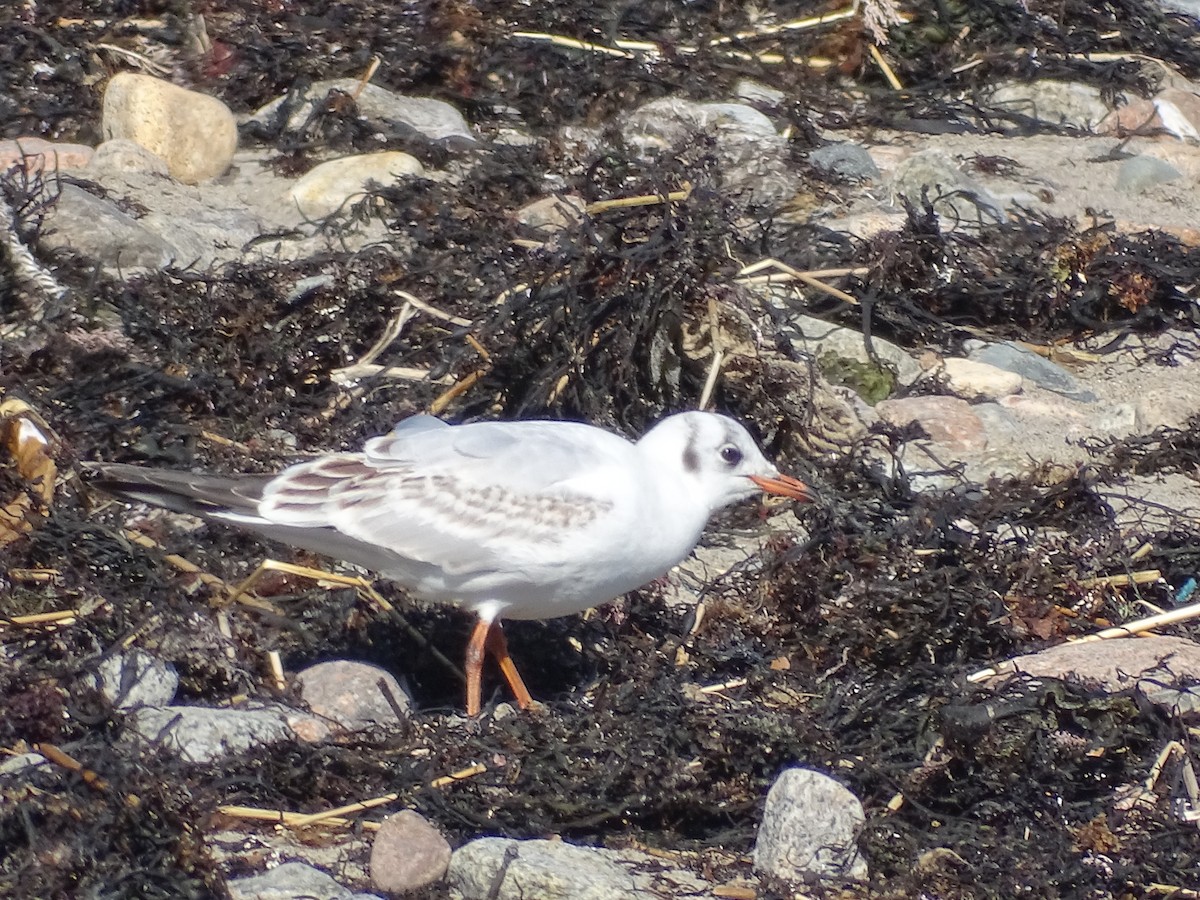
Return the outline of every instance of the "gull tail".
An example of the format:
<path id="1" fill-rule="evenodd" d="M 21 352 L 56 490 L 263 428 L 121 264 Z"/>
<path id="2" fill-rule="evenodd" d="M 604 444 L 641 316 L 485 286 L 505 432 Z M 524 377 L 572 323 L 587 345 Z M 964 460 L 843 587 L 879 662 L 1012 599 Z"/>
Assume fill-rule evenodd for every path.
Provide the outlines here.
<path id="1" fill-rule="evenodd" d="M 90 485 L 122 499 L 159 506 L 173 511 L 238 523 L 251 526 L 269 524 L 257 513 L 264 487 L 274 476 L 268 475 L 218 476 L 157 469 L 125 464 L 86 463 L 83 468 L 93 473 Z"/>
<path id="2" fill-rule="evenodd" d="M 423 564 L 403 559 L 388 549 L 355 539 L 327 526 L 293 526 L 273 521 L 260 513 L 259 504 L 265 487 L 276 475 L 215 476 L 149 468 L 125 464 L 86 463 L 82 466 L 93 475 L 87 483 L 121 499 L 155 505 L 174 511 L 240 526 L 271 540 L 348 562 L 377 572 L 404 571 L 407 579 L 413 571 L 425 574 Z"/>

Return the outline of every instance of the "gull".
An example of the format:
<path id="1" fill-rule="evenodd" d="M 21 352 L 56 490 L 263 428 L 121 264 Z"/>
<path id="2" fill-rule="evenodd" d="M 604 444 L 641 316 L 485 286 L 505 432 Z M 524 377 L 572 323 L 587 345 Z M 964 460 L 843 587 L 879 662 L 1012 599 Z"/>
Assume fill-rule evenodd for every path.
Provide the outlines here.
<path id="1" fill-rule="evenodd" d="M 96 486 L 116 496 L 243 527 L 268 538 L 364 567 L 431 601 L 457 603 L 478 616 L 466 650 L 467 714 L 475 717 L 481 711 L 481 671 L 486 653 L 494 656 L 522 710 L 534 703 L 509 654 L 501 619 L 547 619 L 585 611 L 655 580 L 693 551 L 712 513 L 762 492 L 806 502 L 813 497 L 807 485 L 772 466 L 743 426 L 725 415 L 694 411 L 667 416 L 635 442 L 592 425 L 560 421 L 490 421 L 451 425 L 427 414 L 408 417 L 388 434 L 367 441 L 361 452 L 335 452 L 293 465 L 274 475 L 228 476 L 171 471 L 124 464 L 93 464 Z"/>

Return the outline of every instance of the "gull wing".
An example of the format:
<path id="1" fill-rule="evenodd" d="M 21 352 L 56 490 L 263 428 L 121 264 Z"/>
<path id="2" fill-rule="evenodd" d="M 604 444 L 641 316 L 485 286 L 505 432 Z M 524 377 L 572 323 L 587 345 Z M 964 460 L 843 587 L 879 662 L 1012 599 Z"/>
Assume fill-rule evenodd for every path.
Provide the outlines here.
<path id="1" fill-rule="evenodd" d="M 613 480 L 628 479 L 627 466 L 635 459 L 632 443 L 586 424 L 542 422 L 481 423 L 439 428 L 427 422 L 368 441 L 362 453 L 330 456 L 288 468 L 266 486 L 257 512 L 268 522 L 295 528 L 329 528 L 381 550 L 381 554 L 428 564 L 454 575 L 517 567 L 528 557 L 552 559 L 570 537 L 586 530 L 614 506 Z"/>

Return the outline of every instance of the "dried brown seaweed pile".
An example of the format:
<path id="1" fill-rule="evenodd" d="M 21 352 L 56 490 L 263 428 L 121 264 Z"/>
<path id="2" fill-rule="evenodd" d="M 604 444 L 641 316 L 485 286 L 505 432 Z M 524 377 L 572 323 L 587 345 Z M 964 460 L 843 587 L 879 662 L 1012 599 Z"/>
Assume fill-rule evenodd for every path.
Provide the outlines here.
<path id="1" fill-rule="evenodd" d="M 580 121 L 603 122 L 619 111 L 671 93 L 723 97 L 739 77 L 758 78 L 805 99 L 794 112 L 800 133 L 806 133 L 804 106 L 828 118 L 955 130 L 1050 129 L 1020 112 L 954 98 L 1011 77 L 1045 77 L 1086 82 L 1110 92 L 1142 93 L 1162 72 L 1145 68 L 1140 61 L 1152 56 L 1191 78 L 1200 72 L 1200 54 L 1184 21 L 1146 0 L 1046 2 L 922 3 L 911 24 L 891 27 L 888 56 L 908 90 L 894 93 L 869 57 L 869 33 L 859 16 L 835 16 L 823 27 L 778 27 L 814 16 L 809 3 L 777 3 L 761 9 L 738 4 L 653 2 L 634 4 L 543 3 L 535 11 L 505 2 L 424 2 L 400 5 L 362 1 L 175 5 L 157 0 L 93 1 L 83 17 L 74 3 L 45 0 L 35 5 L 7 4 L 0 13 L 0 137 L 34 134 L 92 142 L 97 126 L 101 83 L 115 69 L 132 64 L 189 82 L 240 110 L 250 110 L 318 78 L 360 75 L 375 55 L 387 63 L 376 80 L 385 86 L 446 98 L 484 128 L 517 119 L 540 131 Z M 338 146 L 378 149 L 377 136 L 356 130 L 351 101 L 320 111 L 310 136 Z M 595 54 L 556 49 L 540 40 L 514 37 L 514 32 L 533 32 L 613 46 L 623 39 L 656 46 L 653 54 Z M 827 74 L 856 76 L 856 95 L 844 90 Z M 410 134 L 387 138 L 422 153 Z M 283 149 L 302 153 L 302 139 Z"/>
<path id="2" fill-rule="evenodd" d="M 124 516 L 72 480 L 61 488 L 46 519 L 5 550 L 5 616 L 74 607 L 83 611 L 70 627 L 24 630 L 0 670 L 4 747 L 43 742 L 64 746 L 105 784 L 55 770 L 9 792 L 0 821 L 0 885 L 36 883 L 45 896 L 83 887 L 118 894 L 202 895 L 216 878 L 198 838 L 221 803 L 314 810 L 393 790 L 454 836 L 555 834 L 612 845 L 637 841 L 663 848 L 749 850 L 766 788 L 782 766 L 799 761 L 839 773 L 871 811 L 863 839 L 881 892 L 904 897 L 935 888 L 947 896 L 1010 896 L 1019 889 L 1062 894 L 1187 881 L 1194 833 L 1154 805 L 1113 813 L 1116 789 L 1139 781 L 1180 724 L 1126 696 L 1096 696 L 1057 684 L 1015 685 L 995 696 L 964 687 L 962 675 L 1030 646 L 1117 617 L 1124 595 L 1059 589 L 1058 584 L 1121 569 L 1131 551 L 1087 472 L 970 487 L 931 502 L 848 446 L 836 462 L 805 462 L 830 499 L 804 516 L 811 537 L 774 545 L 761 572 L 734 574 L 710 587 L 707 618 L 697 634 L 648 587 L 613 615 L 513 625 L 510 641 L 547 713 L 473 725 L 452 714 L 461 686 L 429 648 L 456 655 L 467 624 L 448 610 L 416 607 L 385 586 L 409 626 L 379 616 L 346 591 L 324 592 L 287 579 L 262 590 L 285 614 L 233 607 L 233 659 L 203 612 L 222 592 L 174 569 L 161 552 L 128 544 Z M 302 448 L 347 445 L 467 383 L 448 408 L 454 413 L 574 412 L 635 426 L 697 391 L 707 364 L 684 353 L 683 334 L 707 316 L 710 297 L 725 307 L 745 302 L 713 276 L 714 249 L 741 233 L 719 203 L 651 205 L 588 221 L 572 239 L 529 258 L 473 253 L 471 229 L 490 242 L 486 181 L 456 206 L 384 193 L 385 209 L 443 237 L 413 244 L 410 260 L 371 251 L 319 261 L 344 287 L 293 296 L 285 289 L 319 264 L 154 275 L 124 287 L 67 266 L 63 279 L 88 286 L 95 305 L 62 315 L 10 346 L 4 387 L 21 392 L 53 421 L 61 468 L 78 458 L 142 458 L 165 464 L 266 469 L 286 454 L 269 429 L 289 430 Z M 424 711 L 404 732 L 197 767 L 137 750 L 85 681 L 100 659 L 130 639 L 181 669 L 184 700 L 219 705 L 239 694 L 271 696 L 260 653 L 279 647 L 289 669 L 343 654 L 403 668 Z M 348 406 L 331 373 L 356 361 L 398 310 L 397 290 L 454 297 L 444 278 L 476 286 L 443 312 L 482 323 L 472 329 L 434 317 L 416 321 L 381 359 L 430 371 L 432 378 L 406 383 L 374 382 Z M 147 521 L 164 548 L 232 582 L 271 550 L 219 527 L 185 534 Z M 768 434 L 798 428 L 761 384 L 771 367 L 749 365 L 717 400 Z M 1196 429 L 1105 450 L 1114 478 L 1132 457 L 1189 467 Z M 1142 564 L 1161 566 L 1175 586 L 1194 568 L 1200 537 L 1182 527 Z M 444 790 L 428 789 L 431 778 L 484 759 L 488 772 Z M 654 377 L 672 353 L 681 371 L 676 383 Z M 21 570 L 54 569 L 50 582 L 22 581 Z"/>

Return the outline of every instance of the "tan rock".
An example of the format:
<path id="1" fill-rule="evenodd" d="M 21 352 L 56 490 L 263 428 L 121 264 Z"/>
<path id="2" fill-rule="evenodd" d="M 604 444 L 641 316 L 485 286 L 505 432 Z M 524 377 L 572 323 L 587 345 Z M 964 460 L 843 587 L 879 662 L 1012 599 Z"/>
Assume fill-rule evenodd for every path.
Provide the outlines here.
<path id="1" fill-rule="evenodd" d="M 442 879 L 446 873 L 451 861 L 451 846 L 436 828 L 416 812 L 405 810 L 384 820 L 372 845 L 370 864 L 371 879 L 375 888 L 390 895 L 401 894 L 426 888 Z"/>
<path id="2" fill-rule="evenodd" d="M 1161 91 L 1153 100 L 1160 119 L 1167 130 L 1179 138 L 1194 139 L 1200 136 L 1200 95 L 1192 91 L 1169 87 Z"/>
<path id="3" fill-rule="evenodd" d="M 59 170 L 83 168 L 87 166 L 93 157 L 94 151 L 91 147 L 81 144 L 52 142 L 38 137 L 21 137 L 0 141 L 0 173 L 16 165 L 22 165 L 27 173 L 51 173 Z"/>
<path id="4" fill-rule="evenodd" d="M 1200 675 L 1200 646 L 1184 637 L 1157 636 L 1116 638 L 1099 642 L 1070 642 L 1014 658 L 1002 669 L 1035 676 L 1070 680 L 1111 691 L 1121 691 L 1136 685 L 1150 687 L 1194 682 Z M 1150 685 L 1140 685 L 1144 681 L 1150 681 Z"/>
<path id="5" fill-rule="evenodd" d="M 390 185 L 401 176 L 421 175 L 425 170 L 417 158 L 397 150 L 339 158 L 316 166 L 299 179 L 287 194 L 305 216 L 322 217 L 336 211 L 358 194 L 364 193 L 372 183 L 383 186 Z"/>
<path id="6" fill-rule="evenodd" d="M 140 172 L 168 176 L 169 170 L 166 161 L 156 154 L 132 140 L 119 138 L 103 142 L 97 147 L 90 168 L 118 172 Z"/>
<path id="7" fill-rule="evenodd" d="M 531 202 L 517 211 L 516 218 L 520 223 L 547 237 L 574 225 L 581 219 L 587 203 L 578 195 L 564 195 L 547 197 Z"/>
<path id="8" fill-rule="evenodd" d="M 1144 132 L 1162 128 L 1163 124 L 1153 100 L 1142 98 L 1138 98 L 1112 111 L 1099 123 L 1096 129 L 1097 133 L 1119 135 Z"/>
<path id="9" fill-rule="evenodd" d="M 401 723 L 399 716 L 408 712 L 411 700 L 393 675 L 378 667 L 357 661 L 335 660 L 312 665 L 296 675 L 301 691 L 301 696 L 313 713 L 348 731 L 368 730 L 380 726 L 395 727 Z"/>
<path id="10" fill-rule="evenodd" d="M 880 401 L 875 408 L 881 419 L 894 425 L 903 426 L 916 422 L 927 432 L 931 440 L 956 450 L 982 450 L 987 448 L 987 435 L 982 422 L 974 413 L 967 402 L 956 397 L 936 396 L 924 396 Z"/>
<path id="11" fill-rule="evenodd" d="M 949 358 L 944 360 L 941 366 L 932 370 L 935 376 L 940 371 L 951 391 L 957 396 L 966 400 L 993 400 L 1020 392 L 1024 381 L 1020 375 L 986 363 L 962 358 Z"/>
<path id="12" fill-rule="evenodd" d="M 102 129 L 106 139 L 128 138 L 165 160 L 171 176 L 185 183 L 194 184 L 219 176 L 228 169 L 236 150 L 238 137 L 235 117 L 226 105 L 216 98 L 182 88 L 152 76 L 130 73 L 120 73 L 111 79 L 104 95 Z"/>

